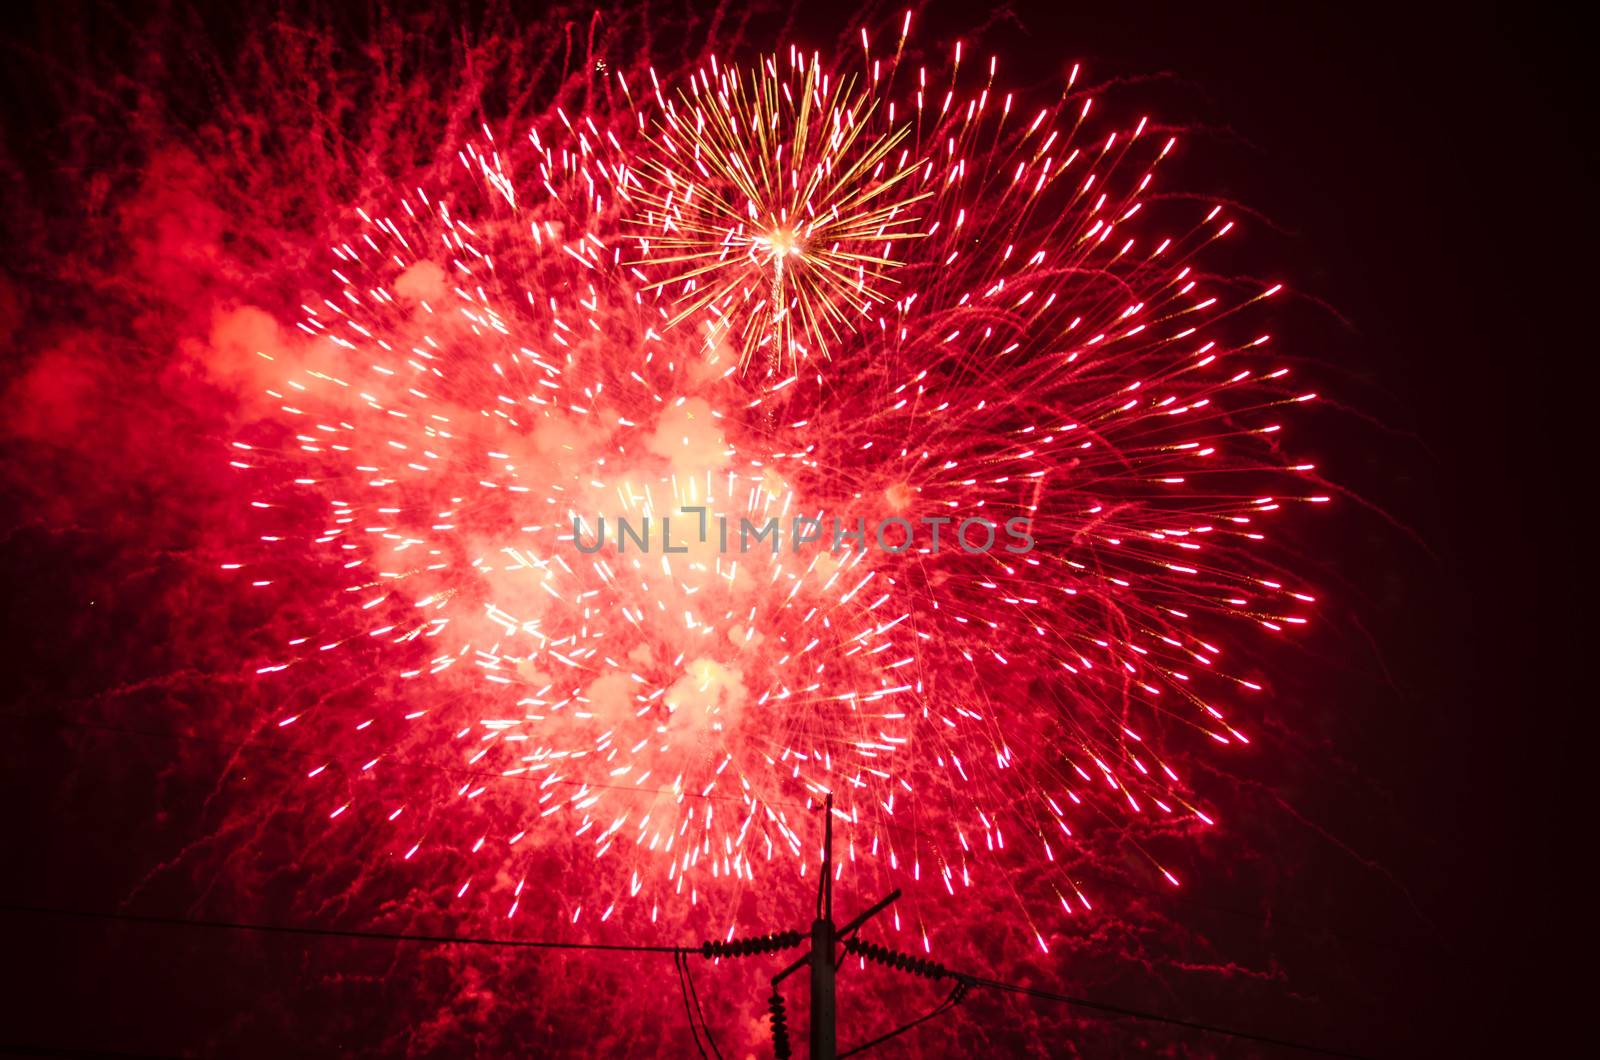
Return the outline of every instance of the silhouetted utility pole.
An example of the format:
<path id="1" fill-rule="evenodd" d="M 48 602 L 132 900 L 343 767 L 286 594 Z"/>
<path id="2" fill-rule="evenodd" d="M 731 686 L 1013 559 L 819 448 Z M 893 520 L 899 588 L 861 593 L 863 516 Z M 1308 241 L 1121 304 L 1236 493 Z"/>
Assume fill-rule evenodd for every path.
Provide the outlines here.
<path id="1" fill-rule="evenodd" d="M 969 983 L 940 965 L 855 939 L 855 933 L 868 921 L 897 900 L 903 894 L 898 888 L 839 928 L 833 923 L 833 889 L 834 867 L 832 847 L 833 800 L 830 794 L 824 801 L 824 841 L 815 916 L 809 934 L 811 950 L 772 978 L 773 993 L 768 1001 L 775 1055 L 781 1060 L 791 1057 L 786 1011 L 779 986 L 788 976 L 810 965 L 810 1004 L 809 1055 L 812 1060 L 837 1060 L 836 973 L 842 962 L 841 943 L 846 952 L 904 971 L 934 979 L 955 977 L 958 985 L 946 1004 L 959 1003 Z M 792 930 L 744 940 L 704 943 L 701 954 L 707 958 L 749 956 L 799 945 L 806 935 Z"/>
<path id="2" fill-rule="evenodd" d="M 810 1056 L 816 1060 L 834 1060 L 837 1052 L 835 970 L 835 937 L 832 916 L 833 869 L 832 864 L 832 796 L 828 795 L 824 807 L 824 849 L 819 882 L 819 914 L 812 924 L 811 934 L 810 987 Z"/>

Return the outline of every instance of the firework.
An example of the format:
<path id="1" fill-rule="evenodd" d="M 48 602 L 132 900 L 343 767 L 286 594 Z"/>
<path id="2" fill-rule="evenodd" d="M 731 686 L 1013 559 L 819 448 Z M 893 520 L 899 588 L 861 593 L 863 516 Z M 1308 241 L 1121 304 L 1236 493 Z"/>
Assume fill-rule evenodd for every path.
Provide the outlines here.
<path id="1" fill-rule="evenodd" d="M 645 208 L 634 222 L 641 228 L 640 263 L 667 275 L 649 285 L 675 292 L 673 325 L 704 315 L 712 341 L 721 329 L 734 332 L 744 365 L 765 346 L 768 375 L 775 376 L 855 329 L 865 314 L 888 299 L 896 265 L 895 246 L 913 236 L 914 207 L 931 193 L 908 193 L 909 180 L 920 163 L 902 143 L 908 130 L 879 115 L 876 97 L 851 77 L 832 77 L 822 69 L 821 58 L 791 51 L 785 63 L 770 57 L 752 72 L 713 66 L 691 77 L 688 90 L 663 107 L 631 196 Z"/>
<path id="2" fill-rule="evenodd" d="M 550 117 L 505 146 L 488 135 L 462 148 L 453 182 L 397 194 L 390 210 L 364 213 L 332 251 L 332 286 L 304 306 L 302 347 L 271 392 L 279 412 L 238 443 L 237 465 L 257 478 L 264 553 L 235 562 L 263 585 L 312 560 L 344 579 L 263 676 L 362 650 L 404 689 L 356 718 L 291 710 L 275 721 L 361 766 L 310 770 L 311 798 L 382 825 L 407 860 L 443 833 L 511 859 L 528 835 L 567 835 L 617 864 L 637 910 L 762 880 L 773 862 L 816 863 L 805 815 L 831 792 L 844 830 L 847 872 L 963 887 L 1020 844 L 1059 865 L 1046 885 L 1069 913 L 1090 904 L 1062 854 L 1084 829 L 1115 830 L 1172 884 L 1178 876 L 1143 837 L 1212 822 L 1180 766 L 1199 747 L 1246 743 L 1229 710 L 1262 683 L 1230 662 L 1233 646 L 1304 622 L 1311 595 L 1274 565 L 1261 526 L 1287 503 L 1320 501 L 1278 443 L 1279 411 L 1300 400 L 1248 313 L 1277 287 L 1240 291 L 1199 271 L 1205 247 L 1233 227 L 1218 207 L 1189 218 L 1148 198 L 1155 171 L 1173 145 L 1146 122 L 1100 123 L 1072 81 L 1055 105 L 1030 109 L 995 87 L 996 65 L 964 70 L 960 46 L 935 70 L 875 54 L 864 34 L 862 56 L 836 66 L 796 51 L 746 67 L 708 64 L 675 93 L 652 72 L 616 72 L 621 105 Z M 467 779 L 431 793 L 370 782 L 414 749 L 448 749 Z M 491 784 L 475 777 L 522 779 L 529 793 L 463 825 Z M 780 532 L 748 547 L 746 524 Z M 523 883 L 496 897 L 517 911 Z"/>

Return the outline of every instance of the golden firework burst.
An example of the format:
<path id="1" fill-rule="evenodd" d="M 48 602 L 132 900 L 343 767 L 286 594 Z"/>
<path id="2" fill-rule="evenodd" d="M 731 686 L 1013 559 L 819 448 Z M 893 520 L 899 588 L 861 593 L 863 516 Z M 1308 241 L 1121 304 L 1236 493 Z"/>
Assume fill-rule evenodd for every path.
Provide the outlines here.
<path id="1" fill-rule="evenodd" d="M 835 81 L 822 70 L 820 59 L 791 52 L 788 63 L 769 57 L 754 71 L 702 69 L 665 109 L 649 138 L 653 153 L 637 167 L 632 196 L 639 209 L 641 263 L 655 270 L 650 287 L 666 289 L 674 301 L 673 325 L 701 316 L 712 337 L 731 336 L 745 368 L 762 353 L 771 374 L 781 374 L 846 335 L 874 305 L 889 300 L 896 243 L 916 238 L 914 205 L 929 194 L 913 191 L 911 177 L 923 163 L 903 143 L 908 132 L 880 114 L 877 100 L 851 78 Z"/>

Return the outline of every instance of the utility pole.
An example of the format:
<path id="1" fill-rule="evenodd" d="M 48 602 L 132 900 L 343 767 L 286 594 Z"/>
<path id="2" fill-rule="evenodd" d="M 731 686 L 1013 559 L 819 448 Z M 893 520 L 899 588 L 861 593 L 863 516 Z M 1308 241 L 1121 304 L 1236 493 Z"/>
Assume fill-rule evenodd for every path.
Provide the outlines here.
<path id="1" fill-rule="evenodd" d="M 810 974 L 809 1057 L 813 1060 L 837 1060 L 836 972 L 843 960 L 838 948 L 857 956 L 910 974 L 933 979 L 955 978 L 958 984 L 947 1004 L 959 1003 L 971 982 L 934 962 L 903 954 L 857 939 L 854 934 L 867 922 L 902 896 L 899 887 L 840 927 L 833 922 L 833 888 L 834 866 L 832 844 L 833 799 L 831 793 L 824 799 L 824 838 L 815 916 L 809 933 L 810 951 L 771 978 L 773 993 L 768 1001 L 775 1055 L 780 1060 L 792 1057 L 785 1008 L 779 987 L 785 979 L 809 964 Z M 700 952 L 707 958 L 752 956 L 800 945 L 808 936 L 791 930 L 743 940 L 704 943 Z"/>
<path id="2" fill-rule="evenodd" d="M 811 927 L 810 980 L 810 1057 L 814 1060 L 836 1060 L 837 1051 L 835 970 L 835 936 L 832 918 L 832 794 L 826 797 L 824 809 L 824 847 L 819 885 L 819 913 Z"/>
<path id="3" fill-rule="evenodd" d="M 809 1055 L 812 1060 L 837 1060 L 836 972 L 841 961 L 837 951 L 840 940 L 849 938 L 864 924 L 899 898 L 902 892 L 898 888 L 841 927 L 836 927 L 833 921 L 833 889 L 834 867 L 832 843 L 833 800 L 831 793 L 824 800 L 824 839 L 817 902 L 817 912 L 810 931 L 811 950 L 772 978 L 773 994 L 769 1004 L 772 1014 L 775 1051 L 780 1059 L 788 1056 L 787 1032 L 779 987 L 783 980 L 806 965 L 810 967 L 810 998 Z"/>

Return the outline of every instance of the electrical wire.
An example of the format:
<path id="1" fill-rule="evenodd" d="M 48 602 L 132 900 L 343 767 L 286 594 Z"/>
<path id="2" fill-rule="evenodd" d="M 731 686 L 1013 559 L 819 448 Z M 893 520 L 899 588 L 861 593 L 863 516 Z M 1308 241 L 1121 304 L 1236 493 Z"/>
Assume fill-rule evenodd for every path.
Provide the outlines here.
<path id="1" fill-rule="evenodd" d="M 687 955 L 679 955 L 676 959 L 681 963 L 683 980 L 687 982 L 689 996 L 693 999 L 694 1007 L 699 1019 L 700 1028 L 704 1033 L 706 1041 L 717 1060 L 723 1060 L 722 1055 L 711 1033 L 709 1025 L 705 1018 Z"/>
<path id="2" fill-rule="evenodd" d="M 700 1003 L 687 967 L 687 955 L 700 952 L 701 947 L 649 946 L 424 934 L 272 924 L 70 909 L 0 902 L 0 911 L 83 919 L 300 936 L 357 939 L 437 945 L 470 945 L 492 947 L 581 951 L 671 953 L 678 968 L 685 1006 L 700 1054 L 706 1057 L 690 1005 L 692 991 L 696 1010 Z M 1364 1060 L 1360 1054 L 1127 1007 L 981 977 L 954 973 L 959 979 L 951 998 L 967 984 L 1105 1013 L 1316 1054 Z M 162 739 L 210 744 L 236 749 L 258 749 L 297 756 L 322 757 L 303 750 L 254 741 L 234 742 L 170 732 L 157 732 L 44 715 L 0 712 L 0 719 L 41 722 L 62 727 L 80 727 Z M 840 1055 L 853 1055 L 911 1029 L 955 1007 L 959 1000 L 947 1000 L 915 1021 Z M 518 779 L 495 773 L 390 760 L 407 768 L 447 773 L 478 775 L 488 779 Z M 819 879 L 817 901 L 820 916 L 830 880 Z M 721 1058 L 713 1041 L 711 1050 Z"/>
<path id="3" fill-rule="evenodd" d="M 701 947 L 590 943 L 377 931 L 274 924 L 61 908 L 0 901 L 0 912 L 51 916 L 74 919 L 238 931 L 296 936 L 430 944 L 575 951 L 670 953 L 679 972 L 686 1011 L 703 1057 L 690 999 L 694 984 L 687 971 L 687 956 L 701 953 Z M 1360 1054 L 1092 1000 L 1071 995 L 953 972 L 958 979 L 956 991 L 966 984 L 1101 1012 L 1317 1054 L 1360 1060 L 1368 1060 Z M 886 1036 L 850 1050 L 853 1054 L 907 1030 L 954 1007 L 955 1002 L 948 998 L 938 1008 Z M 699 1008 L 698 994 L 694 994 L 693 1008 Z"/>
<path id="4" fill-rule="evenodd" d="M 1223 1026 L 1175 1017 L 1091 1000 L 1075 996 L 978 977 L 963 977 L 973 985 L 1010 993 L 1056 1002 L 1100 1012 L 1158 1023 L 1316 1054 L 1346 1058 L 1350 1060 L 1368 1060 L 1364 1055 L 1289 1039 L 1284 1039 Z"/>
<path id="5" fill-rule="evenodd" d="M 183 917 L 72 909 L 5 902 L 0 904 L 0 912 L 40 915 L 87 920 L 113 921 L 163 926 L 176 926 L 310 937 L 322 937 L 430 944 L 582 951 L 664 953 L 679 955 L 699 952 L 699 947 L 687 947 L 567 942 L 556 941 L 393 932 L 190 918 Z"/>
<path id="6" fill-rule="evenodd" d="M 258 750 L 287 756 L 352 765 L 366 765 L 366 756 L 344 755 L 302 749 L 256 740 L 237 741 L 158 730 L 147 730 L 38 712 L 0 711 L 0 721 L 31 722 L 59 728 L 80 728 L 148 738 L 209 745 L 231 750 Z M 1181 893 L 1174 899 L 1171 890 L 1148 888 L 1112 877 L 1098 879 L 1098 885 L 1176 901 L 1257 923 L 1270 923 L 1277 928 L 1288 928 L 1307 934 L 1327 929 L 1274 915 L 1269 918 L 1254 912 L 1194 899 Z M 535 781 L 538 777 L 500 773 L 457 766 L 417 762 L 397 757 L 385 757 L 384 762 L 407 769 L 493 781 Z M 1441 945 L 1437 940 L 1418 939 L 1402 940 L 1356 935 L 1341 927 L 1338 932 L 1342 941 L 1377 949 L 1407 952 L 1439 952 Z M 744 802 L 741 796 L 703 795 L 692 792 L 679 793 L 626 785 L 610 785 L 564 778 L 554 784 L 647 794 L 669 794 L 712 801 Z M 815 810 L 817 806 L 790 802 L 771 802 L 767 805 L 805 812 Z M 907 825 L 892 825 L 899 830 L 921 838 L 927 834 Z M 818 905 L 822 898 L 819 885 Z"/>
<path id="7" fill-rule="evenodd" d="M 1352 1054 L 1307 1043 L 1275 1038 L 1225 1027 L 1110 1004 L 971 975 L 950 969 L 938 962 L 911 956 L 880 945 L 851 937 L 844 946 L 848 954 L 903 972 L 936 980 L 951 977 L 957 981 L 948 1004 L 959 1003 L 970 987 L 980 985 L 1000 991 L 1047 999 L 1107 1013 L 1174 1025 L 1282 1047 L 1349 1058 Z M 924 1018 L 930 1018 L 947 1009 L 941 1007 Z M 914 1022 L 894 1034 L 915 1026 Z"/>
<path id="8" fill-rule="evenodd" d="M 694 1015 L 690 1007 L 689 993 L 686 984 L 686 960 L 683 954 L 674 954 L 674 967 L 680 987 L 680 992 L 689 1026 L 698 1052 L 702 1060 L 708 1060 L 706 1051 L 701 1042 Z"/>
<path id="9" fill-rule="evenodd" d="M 968 987 L 966 981 L 958 981 L 944 1000 L 936 1007 L 924 1015 L 885 1034 L 838 1054 L 840 1060 L 860 1053 L 907 1032 L 924 1023 L 955 1008 L 963 998 Z"/>

